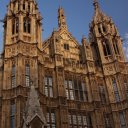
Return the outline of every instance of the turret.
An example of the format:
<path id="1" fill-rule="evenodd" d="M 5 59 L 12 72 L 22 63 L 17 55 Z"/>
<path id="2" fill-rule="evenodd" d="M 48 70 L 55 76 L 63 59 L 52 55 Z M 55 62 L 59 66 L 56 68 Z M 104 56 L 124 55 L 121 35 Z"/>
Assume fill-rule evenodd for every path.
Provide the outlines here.
<path id="1" fill-rule="evenodd" d="M 103 62 L 101 63 L 106 63 L 111 62 L 117 60 L 121 61 L 125 61 L 125 59 L 123 51 L 122 42 L 116 27 L 111 18 L 101 11 L 99 4 L 97 0 L 94 0 L 94 4 L 93 2 L 94 8 L 95 10 L 93 19 L 90 25 L 90 33 L 89 35 L 91 44 L 93 51 L 94 57 L 95 55 L 95 59 L 98 63 Z"/>
<path id="2" fill-rule="evenodd" d="M 42 18 L 38 10 L 38 8 L 37 4 L 35 0 L 16 0 L 11 0 L 7 8 L 7 13 L 5 17 L 4 24 L 5 22 L 5 28 L 4 32 L 5 36 L 4 35 L 5 44 L 12 44 L 16 43 L 20 40 L 24 42 L 31 43 L 37 43 L 39 48 L 43 47 L 42 46 L 42 24 L 41 22 Z"/>

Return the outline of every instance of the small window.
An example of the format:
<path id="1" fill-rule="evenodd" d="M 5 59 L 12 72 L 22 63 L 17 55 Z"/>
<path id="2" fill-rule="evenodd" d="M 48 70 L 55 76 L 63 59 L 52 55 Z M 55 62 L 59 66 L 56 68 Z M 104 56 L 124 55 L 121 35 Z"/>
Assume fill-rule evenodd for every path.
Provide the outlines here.
<path id="1" fill-rule="evenodd" d="M 75 128 L 79 127 L 80 128 L 92 128 L 92 123 L 90 114 L 86 114 L 82 113 L 78 114 L 75 112 L 71 112 L 73 113 L 69 113 L 68 116 L 69 123 L 70 127 Z"/>
<path id="2" fill-rule="evenodd" d="M 24 32 L 29 33 L 31 33 L 31 19 L 26 17 L 24 17 L 24 25 L 23 26 Z"/>
<path id="3" fill-rule="evenodd" d="M 15 34 L 15 20 L 13 20 L 12 23 L 12 34 Z"/>
<path id="4" fill-rule="evenodd" d="M 23 4 L 23 10 L 25 10 L 25 1 Z"/>
<path id="5" fill-rule="evenodd" d="M 12 67 L 12 81 L 11 82 L 12 88 L 16 87 L 16 68 L 14 64 Z"/>
<path id="6" fill-rule="evenodd" d="M 118 41 L 114 40 L 113 39 L 113 44 L 114 50 L 116 55 L 119 55 L 120 54 L 118 45 Z"/>
<path id="7" fill-rule="evenodd" d="M 115 97 L 115 101 L 118 102 L 120 102 L 120 97 L 118 89 L 117 83 L 115 79 L 112 80 L 113 89 Z"/>
<path id="8" fill-rule="evenodd" d="M 20 19 L 16 18 L 12 20 L 12 35 L 14 35 L 14 34 L 19 32 L 19 20 Z"/>
<path id="9" fill-rule="evenodd" d="M 69 44 L 64 44 L 64 48 L 65 50 L 69 50 Z"/>
<path id="10" fill-rule="evenodd" d="M 48 97 L 53 97 L 53 78 L 49 76 L 45 76 L 44 81 L 45 87 L 44 91 L 45 89 L 45 95 Z"/>
<path id="11" fill-rule="evenodd" d="M 16 33 L 18 33 L 19 29 L 19 19 L 16 19 Z"/>
<path id="12" fill-rule="evenodd" d="M 20 3 L 18 1 L 18 12 L 20 9 Z"/>
<path id="13" fill-rule="evenodd" d="M 107 41 L 103 41 L 102 45 L 103 47 L 103 51 L 105 56 L 110 56 L 111 54 L 110 46 L 109 45 Z"/>
<path id="14" fill-rule="evenodd" d="M 106 33 L 106 29 L 105 26 L 102 27 L 104 33 L 105 31 Z"/>
<path id="15" fill-rule="evenodd" d="M 46 117 L 47 121 L 47 128 L 50 128 L 51 125 L 51 128 L 56 128 L 56 115 L 55 110 L 52 110 L 48 109 L 47 112 L 47 117 L 46 115 L 47 119 Z"/>
<path id="16" fill-rule="evenodd" d="M 126 119 L 124 111 L 120 112 L 119 111 L 119 115 L 121 128 L 126 128 Z"/>
<path id="17" fill-rule="evenodd" d="M 104 114 L 105 127 L 106 128 L 112 128 L 111 123 L 111 119 L 109 114 Z"/>
<path id="18" fill-rule="evenodd" d="M 25 82 L 27 87 L 31 86 L 30 85 L 30 67 L 31 66 L 27 65 L 25 67 Z"/>
<path id="19" fill-rule="evenodd" d="M 32 19 L 28 18 L 28 33 L 31 33 L 31 20 Z"/>
<path id="20" fill-rule="evenodd" d="M 11 124 L 10 128 L 15 128 L 15 119 L 16 107 L 15 101 L 11 101 L 10 116 L 10 126 Z"/>
<path id="21" fill-rule="evenodd" d="M 28 12 L 30 12 L 30 3 L 28 3 Z"/>
<path id="22" fill-rule="evenodd" d="M 106 103 L 106 99 L 105 90 L 103 85 L 100 85 L 99 88 L 99 92 L 101 103 L 104 104 Z"/>
<path id="23" fill-rule="evenodd" d="M 98 27 L 99 34 L 101 34 L 101 29 L 102 28 Z"/>

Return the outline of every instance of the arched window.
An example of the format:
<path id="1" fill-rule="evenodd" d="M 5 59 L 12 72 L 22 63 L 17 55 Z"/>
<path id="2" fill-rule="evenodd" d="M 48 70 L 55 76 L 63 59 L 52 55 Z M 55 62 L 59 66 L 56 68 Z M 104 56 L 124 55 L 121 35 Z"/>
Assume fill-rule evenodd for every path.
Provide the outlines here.
<path id="1" fill-rule="evenodd" d="M 28 33 L 31 33 L 31 21 L 29 17 L 28 22 Z"/>
<path id="2" fill-rule="evenodd" d="M 18 12 L 20 9 L 20 2 L 18 2 Z"/>
<path id="3" fill-rule="evenodd" d="M 101 103 L 104 104 L 106 103 L 106 98 L 105 89 L 103 85 L 100 85 L 99 88 L 99 92 Z"/>
<path id="4" fill-rule="evenodd" d="M 28 88 L 30 85 L 30 66 L 27 64 L 26 63 L 25 70 L 25 83 Z"/>
<path id="5" fill-rule="evenodd" d="M 19 19 L 17 17 L 16 22 L 16 33 L 20 32 L 19 31 Z"/>
<path id="6" fill-rule="evenodd" d="M 101 29 L 99 25 L 98 30 L 100 35 L 101 33 Z"/>
<path id="7" fill-rule="evenodd" d="M 10 113 L 10 128 L 15 128 L 15 120 L 16 108 L 16 104 L 14 100 L 12 102 L 11 100 Z"/>
<path id="8" fill-rule="evenodd" d="M 118 46 L 117 41 L 114 40 L 113 42 L 113 46 L 114 48 L 115 54 L 119 54 L 118 55 L 120 54 Z"/>
<path id="9" fill-rule="evenodd" d="M 23 10 L 25 10 L 25 2 L 23 2 Z"/>
<path id="10" fill-rule="evenodd" d="M 103 47 L 104 55 L 107 56 L 111 55 L 111 52 L 110 47 L 107 41 L 103 41 L 102 45 Z"/>
<path id="11" fill-rule="evenodd" d="M 15 34 L 19 32 L 19 19 L 17 18 L 15 19 L 13 19 L 12 22 L 12 34 Z"/>
<path id="12" fill-rule="evenodd" d="M 120 97 L 118 88 L 117 83 L 115 79 L 115 77 L 112 81 L 113 89 L 115 97 L 115 101 L 118 102 L 120 102 Z"/>
<path id="13" fill-rule="evenodd" d="M 15 19 L 13 19 L 12 22 L 12 34 L 15 34 Z"/>
<path id="14" fill-rule="evenodd" d="M 29 18 L 24 17 L 24 24 L 23 29 L 24 27 L 24 32 L 29 33 L 31 33 L 31 19 Z"/>
<path id="15" fill-rule="evenodd" d="M 30 12 L 30 3 L 28 3 L 28 12 Z"/>
<path id="16" fill-rule="evenodd" d="M 103 32 L 106 32 L 106 29 L 104 25 L 102 26 Z"/>

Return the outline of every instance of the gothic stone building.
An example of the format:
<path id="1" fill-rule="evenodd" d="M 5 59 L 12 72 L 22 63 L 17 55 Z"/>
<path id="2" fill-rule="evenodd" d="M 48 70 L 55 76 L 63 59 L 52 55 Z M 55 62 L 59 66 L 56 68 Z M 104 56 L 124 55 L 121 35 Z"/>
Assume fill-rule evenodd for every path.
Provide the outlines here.
<path id="1" fill-rule="evenodd" d="M 38 10 L 37 4 L 35 0 L 10 0 L 10 1 L 7 7 L 7 13 L 4 19 L 4 45 L 3 52 L 0 59 L 0 128 L 128 128 L 128 66 L 125 59 L 121 38 L 117 29 L 111 18 L 102 12 L 97 1 L 94 0 L 94 10 L 95 10 L 93 19 L 89 26 L 89 41 L 84 37 L 82 38 L 82 42 L 79 44 L 69 31 L 66 23 L 66 19 L 63 8 L 58 8 L 58 29 L 53 31 L 50 37 L 46 40 L 42 42 L 42 18 Z"/>

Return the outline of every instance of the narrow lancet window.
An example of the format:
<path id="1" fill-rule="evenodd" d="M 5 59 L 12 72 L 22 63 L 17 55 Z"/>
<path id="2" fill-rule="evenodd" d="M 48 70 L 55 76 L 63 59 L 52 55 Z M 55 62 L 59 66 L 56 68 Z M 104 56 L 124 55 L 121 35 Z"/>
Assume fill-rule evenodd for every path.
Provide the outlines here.
<path id="1" fill-rule="evenodd" d="M 12 82 L 11 85 L 12 83 L 12 88 L 16 87 L 16 68 L 14 64 L 12 67 Z"/>
<path id="2" fill-rule="evenodd" d="M 29 87 L 30 85 L 30 66 L 28 65 L 26 65 L 25 70 L 25 78 L 26 86 Z"/>

